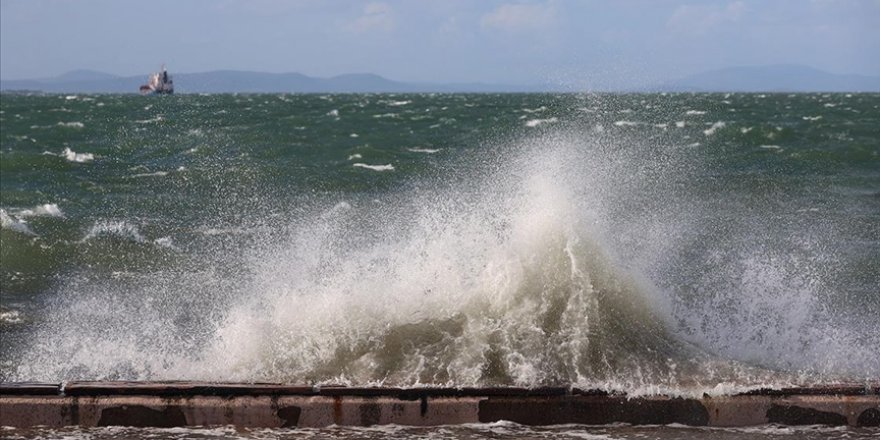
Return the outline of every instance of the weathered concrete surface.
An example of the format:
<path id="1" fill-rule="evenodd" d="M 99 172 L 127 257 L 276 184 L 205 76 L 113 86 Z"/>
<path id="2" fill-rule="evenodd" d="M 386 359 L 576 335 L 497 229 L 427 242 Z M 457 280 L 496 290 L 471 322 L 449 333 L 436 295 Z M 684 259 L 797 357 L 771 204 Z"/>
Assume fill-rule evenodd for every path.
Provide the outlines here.
<path id="1" fill-rule="evenodd" d="M 522 389 L 518 388 L 417 388 L 411 389 L 290 386 L 274 384 L 225 384 L 178 382 L 152 383 L 113 382 L 72 382 L 62 388 L 55 384 L 0 384 L 0 425 L 22 427 L 41 425 L 55 427 L 78 425 L 87 427 L 116 425 L 160 427 L 230 425 L 242 427 L 319 427 L 331 425 L 367 426 L 376 424 L 433 425 L 487 422 L 505 420 L 534 425 L 569 423 L 592 424 L 624 423 L 639 424 L 661 424 L 676 423 L 698 426 L 746 426 L 773 423 L 786 425 L 813 424 L 868 426 L 880 426 L 880 388 L 866 386 L 757 391 L 739 395 L 690 399 L 656 396 L 631 398 L 621 394 L 563 388 Z"/>
<path id="2" fill-rule="evenodd" d="M 261 396 L 238 396 L 229 398 L 217 396 L 199 396 L 178 398 L 153 396 L 90 396 L 86 397 L 32 396 L 0 396 L 0 426 L 28 427 L 38 425 L 54 427 L 77 425 L 89 427 L 118 425 L 129 426 L 153 426 L 157 427 L 231 425 L 242 427 L 321 427 L 333 424 L 351 426 L 367 426 L 379 424 L 419 425 L 424 426 L 448 424 L 478 423 L 477 413 L 480 399 L 472 397 L 460 398 L 440 397 L 414 401 L 385 397 Z"/>

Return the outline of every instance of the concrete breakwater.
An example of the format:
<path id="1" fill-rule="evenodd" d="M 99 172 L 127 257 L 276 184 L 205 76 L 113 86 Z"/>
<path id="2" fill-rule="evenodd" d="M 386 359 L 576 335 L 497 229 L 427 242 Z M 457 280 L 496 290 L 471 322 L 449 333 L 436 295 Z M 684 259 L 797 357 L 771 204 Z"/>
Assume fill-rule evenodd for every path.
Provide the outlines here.
<path id="1" fill-rule="evenodd" d="M 64 384 L 28 383 L 0 383 L 0 426 L 28 427 L 39 426 L 58 427 L 76 425 L 87 427 L 115 425 L 157 427 L 232 425 L 242 427 L 321 427 L 330 425 L 361 426 L 388 424 L 423 426 L 492 422 L 506 420 L 528 425 L 631 423 L 636 424 L 681 424 L 693 426 L 752 426 L 761 424 L 880 426 L 880 384 L 767 389 L 732 395 L 691 398 L 660 396 L 631 397 L 618 393 L 570 388 L 370 388 L 186 382 L 71 382 Z"/>

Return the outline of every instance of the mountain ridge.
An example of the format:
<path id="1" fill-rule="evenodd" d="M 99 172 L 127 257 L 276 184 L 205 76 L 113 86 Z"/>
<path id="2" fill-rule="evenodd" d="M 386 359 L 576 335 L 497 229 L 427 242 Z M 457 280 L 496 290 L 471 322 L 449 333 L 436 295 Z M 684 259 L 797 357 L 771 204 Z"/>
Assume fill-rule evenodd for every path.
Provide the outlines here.
<path id="1" fill-rule="evenodd" d="M 371 73 L 347 73 L 325 78 L 308 76 L 298 72 L 274 73 L 227 69 L 203 72 L 174 74 L 175 85 L 178 93 L 371 93 L 388 92 L 405 93 L 428 92 L 636 92 L 880 92 L 880 76 L 831 73 L 807 66 L 788 64 L 757 66 L 738 66 L 712 70 L 691 75 L 645 88 L 627 89 L 574 90 L 564 85 L 540 84 L 531 85 L 472 83 L 428 83 L 396 81 Z M 147 75 L 123 77 L 99 71 L 80 69 L 49 78 L 17 80 L 0 80 L 0 91 L 26 90 L 53 93 L 137 93 L 138 87 L 146 81 Z"/>

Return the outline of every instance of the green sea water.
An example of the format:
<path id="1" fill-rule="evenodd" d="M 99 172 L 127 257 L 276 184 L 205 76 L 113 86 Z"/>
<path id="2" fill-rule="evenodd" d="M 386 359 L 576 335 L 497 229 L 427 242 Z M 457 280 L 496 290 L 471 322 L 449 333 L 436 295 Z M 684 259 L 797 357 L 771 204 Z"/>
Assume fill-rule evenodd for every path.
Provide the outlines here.
<path id="1" fill-rule="evenodd" d="M 880 101 L 879 94 L 654 94 L 174 95 L 3 95 L 0 100 L 0 380 L 183 379 L 401 385 L 578 385 L 640 393 L 718 393 L 769 385 L 872 381 L 880 376 Z"/>

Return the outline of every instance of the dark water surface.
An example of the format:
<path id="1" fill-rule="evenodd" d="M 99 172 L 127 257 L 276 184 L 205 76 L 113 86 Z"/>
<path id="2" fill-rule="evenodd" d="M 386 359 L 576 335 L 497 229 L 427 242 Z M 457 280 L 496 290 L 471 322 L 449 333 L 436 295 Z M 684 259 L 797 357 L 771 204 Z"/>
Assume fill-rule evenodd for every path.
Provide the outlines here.
<path id="1" fill-rule="evenodd" d="M 2 96 L 0 103 L 0 380 L 171 379 L 401 385 L 569 385 L 640 393 L 711 394 L 763 386 L 872 381 L 880 373 L 880 94 L 421 95 Z M 648 437 L 687 438 L 702 435 L 687 428 L 655 428 Z M 610 428 L 609 438 L 639 438 L 641 428 Z M 463 436 L 501 438 L 477 428 L 449 428 Z M 538 438 L 570 438 L 549 428 L 527 433 Z M 721 431 L 711 435 L 749 438 L 751 431 Z M 101 430 L 76 434 L 104 439 Z"/>

